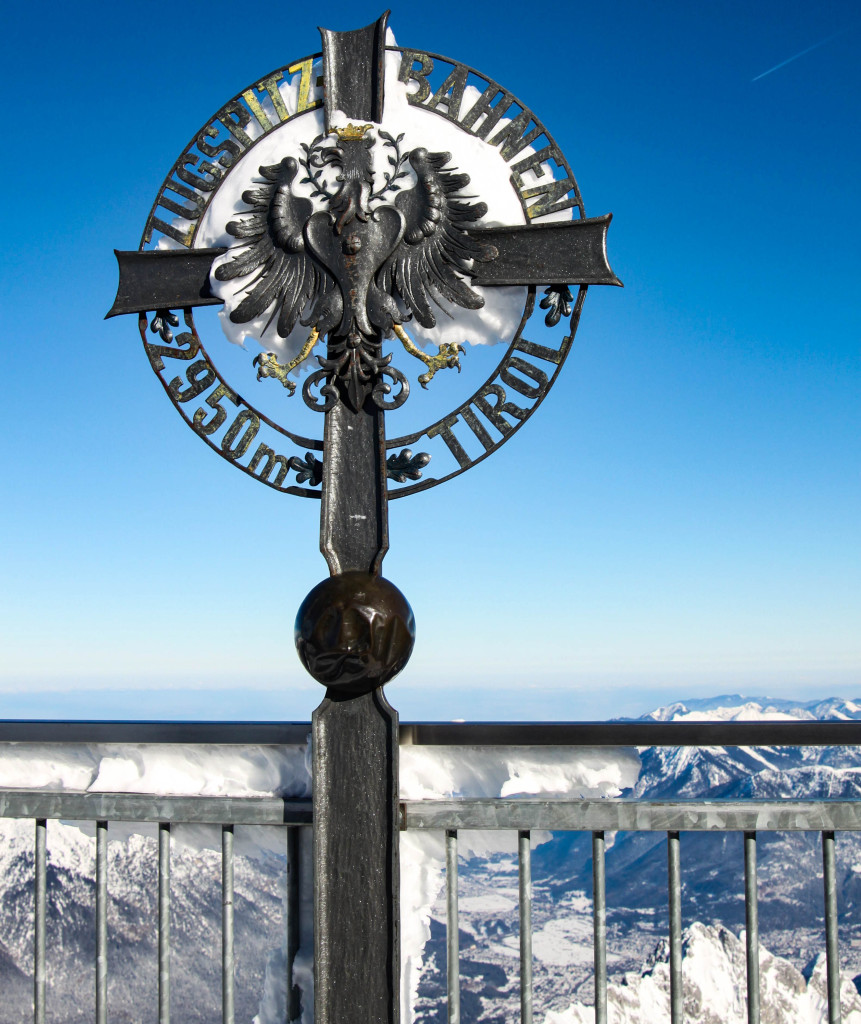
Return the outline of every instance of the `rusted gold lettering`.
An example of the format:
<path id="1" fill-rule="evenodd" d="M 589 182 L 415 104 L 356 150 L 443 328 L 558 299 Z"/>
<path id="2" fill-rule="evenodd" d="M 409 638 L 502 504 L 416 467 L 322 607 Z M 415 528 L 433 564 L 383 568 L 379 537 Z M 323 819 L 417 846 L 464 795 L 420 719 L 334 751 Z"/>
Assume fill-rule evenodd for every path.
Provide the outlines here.
<path id="1" fill-rule="evenodd" d="M 566 337 L 563 341 L 560 349 L 553 349 L 527 340 L 521 337 L 515 343 L 514 348 L 527 354 L 535 358 L 542 359 L 557 365 L 560 364 L 570 348 L 571 337 Z"/>
<path id="2" fill-rule="evenodd" d="M 281 72 L 276 72 L 259 81 L 254 88 L 259 92 L 265 91 L 268 95 L 280 123 L 288 120 L 290 116 L 280 90 L 279 84 L 283 79 Z"/>
<path id="3" fill-rule="evenodd" d="M 490 145 L 496 146 L 501 144 L 500 153 L 504 160 L 509 161 L 525 148 L 530 145 L 545 132 L 542 125 L 535 125 L 529 132 L 525 131 L 534 119 L 531 110 L 524 109 L 499 130 L 493 138 L 488 141 Z"/>
<path id="4" fill-rule="evenodd" d="M 191 220 L 195 220 L 199 218 L 206 206 L 206 200 L 197 192 L 172 180 L 168 180 L 164 186 L 159 198 L 158 205 L 181 217 Z M 191 208 L 178 203 L 165 194 L 169 190 L 191 202 Z"/>
<path id="5" fill-rule="evenodd" d="M 508 110 L 514 101 L 512 96 L 495 85 L 489 85 L 460 122 L 463 127 L 473 131 L 475 135 L 484 139 Z M 485 115 L 479 127 L 474 127 L 482 116 Z"/>
<path id="6" fill-rule="evenodd" d="M 179 160 L 176 165 L 175 172 L 180 179 L 193 188 L 206 192 L 214 191 L 218 182 L 216 177 L 210 180 L 201 177 L 188 171 L 186 167 L 197 165 L 199 159 L 197 155 L 191 152 L 186 152 Z M 203 165 L 204 166 L 212 167 L 211 163 Z"/>
<path id="7" fill-rule="evenodd" d="M 253 141 L 244 129 L 249 125 L 252 119 L 249 113 L 239 102 L 234 100 L 225 105 L 217 115 L 217 119 L 234 137 L 242 148 L 247 148 L 251 146 Z"/>
<path id="8" fill-rule="evenodd" d="M 513 425 L 503 418 L 504 413 L 520 421 L 525 420 L 528 416 L 528 411 L 506 400 L 505 390 L 499 385 L 489 384 L 481 389 L 473 400 L 475 405 L 501 434 L 505 435 L 513 429 Z M 492 404 L 487 400 L 491 394 L 497 400 Z"/>
<path id="9" fill-rule="evenodd" d="M 520 195 L 524 201 L 532 198 L 539 197 L 537 202 L 528 205 L 525 209 L 526 215 L 530 220 L 551 213 L 572 208 L 578 205 L 577 197 L 571 197 L 567 194 L 577 186 L 571 177 L 560 180 L 553 180 L 549 183 L 531 188 L 520 190 Z"/>
<path id="10" fill-rule="evenodd" d="M 208 436 L 215 432 L 222 424 L 226 417 L 226 410 L 218 403 L 225 398 L 237 407 L 240 403 L 240 399 L 228 385 L 220 383 L 204 402 L 215 411 L 211 419 L 207 422 L 205 421 L 206 411 L 200 407 L 193 413 L 193 427 L 200 433 Z"/>
<path id="11" fill-rule="evenodd" d="M 265 444 L 260 444 L 249 464 L 248 468 L 252 473 L 256 473 L 259 465 L 266 460 L 259 473 L 260 479 L 270 483 L 268 479 L 273 470 L 277 465 L 278 469 L 274 481 L 270 481 L 278 488 L 282 485 L 287 475 L 289 467 L 289 460 L 284 456 L 276 453 Z"/>
<path id="12" fill-rule="evenodd" d="M 224 139 L 212 146 L 206 138 L 216 138 L 220 130 L 213 124 L 209 124 L 197 137 L 196 144 L 202 153 L 211 158 L 218 158 L 217 164 L 226 169 L 230 168 L 243 150 L 231 139 Z M 207 169 L 206 165 L 202 165 L 203 169 Z"/>
<path id="13" fill-rule="evenodd" d="M 175 338 L 176 348 L 163 345 L 158 345 L 146 342 L 145 347 L 152 366 L 158 372 L 164 369 L 163 357 L 173 358 L 183 360 L 189 360 L 195 356 L 199 349 L 199 341 L 194 335 L 188 332 L 184 332 Z"/>
<path id="14" fill-rule="evenodd" d="M 430 438 L 440 436 L 463 469 L 469 468 L 472 461 L 458 440 L 453 433 L 451 428 L 458 422 L 458 415 L 454 412 L 428 429 L 426 434 Z"/>
<path id="15" fill-rule="evenodd" d="M 247 89 L 242 95 L 249 107 L 254 117 L 265 134 L 272 129 L 272 123 L 263 108 L 253 89 Z"/>
<path id="16" fill-rule="evenodd" d="M 404 50 L 399 73 L 399 80 L 407 85 L 411 81 L 417 82 L 419 87 L 416 93 L 408 93 L 408 101 L 414 105 L 423 103 L 431 93 L 430 85 L 427 78 L 433 70 L 434 63 L 430 56 L 420 51 L 410 50 Z M 414 64 L 419 64 L 419 69 L 414 68 Z"/>
<path id="17" fill-rule="evenodd" d="M 494 447 L 494 442 L 492 438 L 469 406 L 465 406 L 460 411 L 464 420 L 476 436 L 486 450 L 489 451 Z"/>
<path id="18" fill-rule="evenodd" d="M 468 73 L 467 68 L 457 64 L 452 71 L 429 101 L 427 107 L 433 109 L 438 108 L 440 104 L 444 105 L 446 116 L 453 120 L 458 120 Z"/>
<path id="19" fill-rule="evenodd" d="M 241 409 L 225 433 L 221 443 L 222 452 L 231 460 L 240 459 L 246 452 L 259 431 L 260 425 L 259 417 L 250 409 Z M 246 428 L 237 443 L 236 440 L 242 427 Z"/>
<path id="20" fill-rule="evenodd" d="M 533 399 L 538 399 L 547 388 L 548 378 L 544 371 L 518 356 L 510 355 L 504 362 L 500 371 L 500 377 L 508 385 L 516 391 L 528 398 Z M 514 374 L 513 369 L 517 371 L 535 383 L 531 384 Z"/>
<path id="21" fill-rule="evenodd" d="M 184 247 L 190 247 L 195 226 L 192 222 L 184 231 L 181 231 L 172 224 L 169 224 L 154 215 L 151 220 L 152 229 L 156 230 L 167 236 L 172 238 Z"/>
<path id="22" fill-rule="evenodd" d="M 288 73 L 293 74 L 297 72 L 301 72 L 298 94 L 297 111 L 298 114 L 312 106 L 310 102 L 310 96 L 311 78 L 313 61 L 309 58 L 301 62 L 298 62 L 288 67 Z"/>
<path id="23" fill-rule="evenodd" d="M 174 402 L 186 402 L 196 397 L 209 388 L 216 379 L 215 371 L 204 358 L 197 361 L 187 368 L 186 377 L 190 386 L 183 390 L 181 377 L 176 376 L 168 385 L 168 391 Z"/>

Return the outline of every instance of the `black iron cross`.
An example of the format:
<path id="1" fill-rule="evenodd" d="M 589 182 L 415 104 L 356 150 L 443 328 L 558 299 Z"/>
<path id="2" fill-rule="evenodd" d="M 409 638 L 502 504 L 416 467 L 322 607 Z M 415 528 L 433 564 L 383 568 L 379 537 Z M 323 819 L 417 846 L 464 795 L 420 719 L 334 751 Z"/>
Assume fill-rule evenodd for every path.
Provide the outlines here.
<path id="1" fill-rule="evenodd" d="M 313 719 L 315 944 L 315 1013 L 318 1024 L 398 1024 L 400 964 L 398 878 L 398 716 L 383 697 L 382 686 L 405 665 L 413 645 L 413 616 L 402 594 L 379 575 L 388 544 L 385 413 L 371 393 L 373 383 L 364 391 L 339 390 L 325 412 L 320 546 L 331 576 L 308 595 L 297 617 L 296 641 L 304 665 L 328 690 Z M 608 216 L 553 224 L 468 230 L 477 247 L 496 256 L 476 263 L 472 281 L 481 286 L 620 284 L 605 259 Z M 218 304 L 208 285 L 213 261 L 224 249 L 174 251 L 119 252 L 120 286 L 110 315 Z M 373 25 L 351 32 L 322 30 L 326 131 L 337 129 L 330 119 L 336 110 L 359 122 L 383 120 L 386 14 Z M 319 220 L 305 233 L 322 263 L 328 261 L 346 302 L 357 267 L 344 241 Z M 344 352 L 349 340 L 338 326 L 328 329 L 328 360 Z M 378 330 L 371 343 L 381 353 L 384 332 Z"/>

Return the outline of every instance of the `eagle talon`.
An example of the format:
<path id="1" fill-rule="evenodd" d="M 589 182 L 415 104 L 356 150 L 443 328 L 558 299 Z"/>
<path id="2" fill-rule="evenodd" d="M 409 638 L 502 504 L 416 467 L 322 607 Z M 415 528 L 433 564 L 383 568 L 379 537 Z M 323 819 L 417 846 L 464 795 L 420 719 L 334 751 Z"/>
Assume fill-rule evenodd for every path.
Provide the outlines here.
<path id="1" fill-rule="evenodd" d="M 423 389 L 427 389 L 428 384 L 438 370 L 446 368 L 456 368 L 460 374 L 462 368 L 460 363 L 459 354 L 465 351 L 465 347 L 458 343 L 444 343 L 439 346 L 438 354 L 434 356 L 428 356 L 419 349 L 409 337 L 400 325 L 393 325 L 393 331 L 409 353 L 425 362 L 428 367 L 428 372 L 422 374 L 417 378 Z"/>
<path id="2" fill-rule="evenodd" d="M 462 369 L 458 355 L 466 349 L 458 343 L 443 343 L 439 348 L 437 356 L 427 357 L 422 354 L 421 358 L 428 364 L 429 369 L 427 373 L 420 375 L 418 379 L 423 388 L 427 389 L 427 384 L 439 369 L 456 367 L 459 374 Z"/>
<path id="3" fill-rule="evenodd" d="M 291 397 L 295 392 L 296 384 L 287 378 L 288 367 L 278 362 L 277 357 L 273 352 L 259 353 L 253 360 L 253 365 L 257 365 L 257 380 L 260 381 L 267 377 L 277 378 L 289 392 Z"/>
<path id="4" fill-rule="evenodd" d="M 279 363 L 276 354 L 272 352 L 260 353 L 254 357 L 252 365 L 257 366 L 257 380 L 260 381 L 267 377 L 272 377 L 278 379 L 284 387 L 288 389 L 290 397 L 294 395 L 296 388 L 296 383 L 288 378 L 288 374 L 297 366 L 308 357 L 319 337 L 319 332 L 315 326 L 298 356 L 285 365 Z"/>

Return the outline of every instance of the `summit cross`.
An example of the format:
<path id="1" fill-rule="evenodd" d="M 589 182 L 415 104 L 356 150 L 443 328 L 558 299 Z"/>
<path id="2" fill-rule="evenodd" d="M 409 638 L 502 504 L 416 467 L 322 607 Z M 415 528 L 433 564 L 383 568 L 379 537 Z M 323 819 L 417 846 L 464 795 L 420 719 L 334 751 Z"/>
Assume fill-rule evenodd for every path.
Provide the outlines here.
<path id="1" fill-rule="evenodd" d="M 327 691 L 312 720 L 314 833 L 315 1017 L 318 1024 L 398 1024 L 400 972 L 399 895 L 398 717 L 381 688 L 407 664 L 414 641 L 414 621 L 407 599 L 380 574 L 389 543 L 385 413 L 405 402 L 410 385 L 382 348 L 392 334 L 427 365 L 423 386 L 441 369 L 459 367 L 459 344 L 440 345 L 439 355 L 425 356 L 411 341 L 401 325 L 411 315 L 425 327 L 436 324 L 429 299 L 444 298 L 452 305 L 474 310 L 484 302 L 467 282 L 483 287 L 547 285 L 548 324 L 571 312 L 571 285 L 603 285 L 620 285 L 606 261 L 606 235 L 611 216 L 505 227 L 474 227 L 488 207 L 461 192 L 470 179 L 449 166 L 450 155 L 416 148 L 408 155 L 419 184 L 408 192 L 390 182 L 374 193 L 369 132 L 379 131 L 384 118 L 387 13 L 366 28 L 344 32 L 321 29 L 325 133 L 311 145 L 319 166 L 334 165 L 340 172 L 335 193 L 315 185 L 328 201 L 328 212 L 313 212 L 313 202 L 292 192 L 300 163 L 290 156 L 261 169 L 260 189 L 242 194 L 248 208 L 226 227 L 238 241 L 232 261 L 217 264 L 214 277 L 224 281 L 256 274 L 230 319 L 243 323 L 268 312 L 283 338 L 300 322 L 311 328 L 301 355 L 283 367 L 271 353 L 258 357 L 258 377 L 275 376 L 292 392 L 296 388 L 286 375 L 323 339 L 327 350 L 302 390 L 306 403 L 324 413 L 320 546 L 331 574 L 305 598 L 296 620 L 295 639 L 302 663 Z M 158 312 L 220 304 L 209 285 L 213 264 L 227 249 L 117 251 L 121 282 L 110 314 Z M 198 409 L 193 422 L 207 437 L 225 418 L 217 400 L 207 399 L 216 416 Z M 519 385 L 543 397 L 547 374 L 514 357 L 535 384 Z M 486 429 L 465 408 L 462 415 L 488 452 L 493 448 Z M 560 366 L 563 355 L 520 341 L 520 353 L 534 351 Z M 438 432 L 462 466 L 465 454 L 446 426 Z M 446 82 L 458 105 L 464 93 L 466 71 Z M 427 61 L 418 56 L 419 71 L 408 72 L 427 96 Z M 505 434 L 512 428 L 499 415 L 509 409 L 499 388 L 495 422 Z M 284 101 L 269 88 L 274 75 L 263 81 L 276 108 Z M 391 202 L 371 208 L 370 201 L 398 192 Z M 192 398 L 203 392 L 193 376 L 188 376 Z M 320 385 L 321 403 L 310 396 L 310 384 Z M 502 112 L 483 112 L 496 125 Z M 157 361 L 174 354 L 162 346 Z M 538 168 L 541 153 L 525 161 Z"/>

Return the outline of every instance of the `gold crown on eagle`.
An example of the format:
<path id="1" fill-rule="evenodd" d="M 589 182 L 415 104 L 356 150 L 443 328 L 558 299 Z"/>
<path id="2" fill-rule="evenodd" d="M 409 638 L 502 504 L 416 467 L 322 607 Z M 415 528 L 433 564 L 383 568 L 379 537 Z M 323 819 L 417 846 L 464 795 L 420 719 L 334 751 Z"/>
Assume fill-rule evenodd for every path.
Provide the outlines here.
<path id="1" fill-rule="evenodd" d="M 352 141 L 361 140 L 367 131 L 371 130 L 375 126 L 371 124 L 357 125 L 350 123 L 345 127 L 339 127 L 335 126 L 330 129 L 328 134 L 336 133 L 340 141 Z"/>

